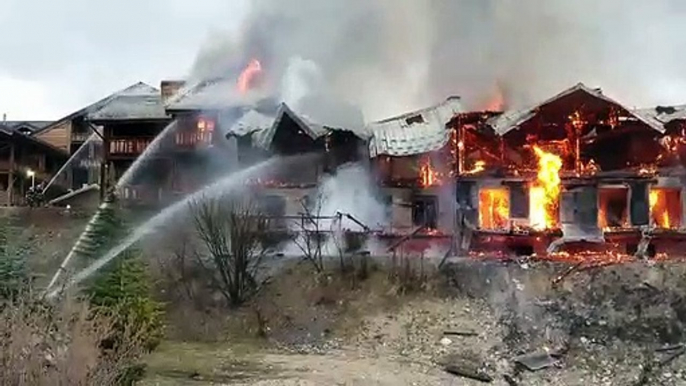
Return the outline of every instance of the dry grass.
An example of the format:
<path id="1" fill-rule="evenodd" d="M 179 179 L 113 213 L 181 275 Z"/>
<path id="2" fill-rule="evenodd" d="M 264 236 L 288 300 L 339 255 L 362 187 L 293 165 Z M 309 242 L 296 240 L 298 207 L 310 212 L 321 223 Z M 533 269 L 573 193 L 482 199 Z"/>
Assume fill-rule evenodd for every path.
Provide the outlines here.
<path id="1" fill-rule="evenodd" d="M 92 315 L 86 304 L 68 301 L 55 307 L 33 296 L 25 296 L 12 304 L 3 304 L 0 313 L 0 333 L 3 338 L 0 342 L 0 385 L 14 386 L 33 385 L 109 385 L 120 384 L 123 379 L 134 366 L 141 353 L 141 341 L 132 333 L 123 345 L 106 350 L 102 349 L 101 345 L 113 332 L 113 324 L 109 319 Z"/>

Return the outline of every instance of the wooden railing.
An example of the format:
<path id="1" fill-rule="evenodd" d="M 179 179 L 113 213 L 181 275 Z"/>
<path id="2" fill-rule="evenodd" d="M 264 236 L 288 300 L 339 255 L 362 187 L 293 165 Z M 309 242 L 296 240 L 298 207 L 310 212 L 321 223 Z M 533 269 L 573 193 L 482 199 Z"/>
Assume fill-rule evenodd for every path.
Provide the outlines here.
<path id="1" fill-rule="evenodd" d="M 122 155 L 124 156 L 129 155 L 138 155 L 142 153 L 150 144 L 154 138 L 150 137 L 143 138 L 119 138 L 111 139 L 109 143 L 109 155 Z"/>
<path id="2" fill-rule="evenodd" d="M 208 145 L 212 144 L 213 138 L 213 131 L 184 131 L 180 132 L 177 132 L 175 136 L 175 143 L 178 147 L 185 148 L 191 148 L 195 147 L 199 144 L 204 145 Z"/>

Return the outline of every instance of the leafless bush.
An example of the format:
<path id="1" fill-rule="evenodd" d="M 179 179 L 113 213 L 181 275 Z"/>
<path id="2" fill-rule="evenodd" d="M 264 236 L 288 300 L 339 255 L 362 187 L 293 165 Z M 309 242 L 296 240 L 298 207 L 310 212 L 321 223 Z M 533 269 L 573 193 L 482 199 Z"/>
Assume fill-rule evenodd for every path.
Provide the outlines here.
<path id="1" fill-rule="evenodd" d="M 168 241 L 170 248 L 163 253 L 157 254 L 157 272 L 159 276 L 158 280 L 159 286 L 166 294 L 165 298 L 173 303 L 182 302 L 197 302 L 201 300 L 205 294 L 201 292 L 203 285 L 202 281 L 207 278 L 201 272 L 198 262 L 195 256 L 197 252 L 192 235 L 184 231 L 179 231 L 172 234 L 173 239 Z M 202 307 L 204 303 L 195 305 Z"/>
<path id="2" fill-rule="evenodd" d="M 295 244 L 301 251 L 305 260 L 311 263 L 315 270 L 319 273 L 323 272 L 324 266 L 323 245 L 325 241 L 325 236 L 320 227 L 320 222 L 323 200 L 322 194 L 317 194 L 313 203 L 308 203 L 301 200 L 302 210 L 300 221 L 295 221 L 295 227 L 297 233 L 293 240 Z"/>
<path id="3" fill-rule="evenodd" d="M 68 301 L 60 306 L 55 306 L 45 303 L 41 300 L 27 295 L 12 303 L 4 304 L 0 316 L 0 333 L 3 338 L 0 342 L 0 385 L 112 385 L 124 383 L 131 370 L 136 367 L 137 360 L 142 352 L 142 340 L 132 331 L 115 347 L 103 349 L 102 344 L 113 332 L 113 323 L 111 319 L 101 316 L 94 316 L 86 304 Z"/>
<path id="4" fill-rule="evenodd" d="M 209 262 L 201 256 L 197 254 L 198 260 L 207 271 L 215 286 L 232 306 L 238 306 L 260 289 L 261 285 L 257 277 L 264 256 L 266 252 L 261 242 L 267 223 L 266 217 L 261 213 L 258 206 L 251 200 L 226 199 L 218 198 L 207 198 L 195 201 L 191 205 L 197 232 L 200 239 L 204 244 L 210 256 Z"/>
<path id="5" fill-rule="evenodd" d="M 430 267 L 426 266 L 423 256 L 409 256 L 402 254 L 392 258 L 391 265 L 388 270 L 389 281 L 397 286 L 397 292 L 400 294 L 407 294 L 415 292 L 424 291 L 428 289 L 430 284 L 431 274 Z"/>

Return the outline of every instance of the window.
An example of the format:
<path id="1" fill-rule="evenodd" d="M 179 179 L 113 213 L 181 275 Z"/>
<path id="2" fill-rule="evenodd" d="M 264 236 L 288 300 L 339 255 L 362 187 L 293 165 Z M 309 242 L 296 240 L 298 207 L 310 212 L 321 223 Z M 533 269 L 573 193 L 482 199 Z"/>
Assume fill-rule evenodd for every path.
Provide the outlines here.
<path id="1" fill-rule="evenodd" d="M 422 115 L 420 114 L 412 116 L 411 116 L 407 118 L 405 120 L 408 125 L 419 124 L 425 123 L 425 122 Z"/>
<path id="2" fill-rule="evenodd" d="M 651 223 L 657 227 L 667 229 L 675 229 L 681 227 L 681 214 L 682 210 L 681 203 L 681 193 L 680 189 L 674 188 L 651 188 L 649 196 Z"/>
<path id="3" fill-rule="evenodd" d="M 478 208 L 479 220 L 479 226 L 483 229 L 503 229 L 508 228 L 510 216 L 510 193 L 508 187 L 495 187 L 493 188 L 482 188 L 479 192 L 479 204 Z"/>
<path id="4" fill-rule="evenodd" d="M 599 209 L 598 216 L 598 224 L 601 229 L 620 228 L 629 226 L 628 207 L 628 187 L 620 186 L 609 186 L 607 187 L 601 187 L 598 192 L 598 205 Z"/>
<path id="5" fill-rule="evenodd" d="M 284 217 L 286 214 L 286 201 L 285 197 L 277 195 L 268 195 L 259 197 L 259 202 L 262 213 L 267 219 L 269 228 L 274 229 L 281 229 L 286 227 L 286 222 Z"/>
<path id="6" fill-rule="evenodd" d="M 424 226 L 429 228 L 436 229 L 438 221 L 438 205 L 436 196 L 415 196 L 413 201 L 412 212 L 413 224 L 416 226 Z"/>
<path id="7" fill-rule="evenodd" d="M 393 216 L 393 196 L 390 194 L 388 194 L 383 196 L 383 201 L 385 212 L 385 221 L 387 222 L 392 220 Z"/>
<path id="8" fill-rule="evenodd" d="M 273 195 L 270 195 L 261 197 L 261 208 L 264 214 L 269 217 L 281 217 L 285 216 L 286 210 L 286 200 L 283 196 Z"/>

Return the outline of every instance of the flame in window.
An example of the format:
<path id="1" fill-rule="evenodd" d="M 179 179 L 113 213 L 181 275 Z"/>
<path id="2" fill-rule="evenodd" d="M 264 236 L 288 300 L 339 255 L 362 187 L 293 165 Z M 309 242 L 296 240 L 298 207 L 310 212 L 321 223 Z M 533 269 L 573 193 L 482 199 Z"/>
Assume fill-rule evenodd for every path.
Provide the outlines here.
<path id="1" fill-rule="evenodd" d="M 510 197 L 508 188 L 486 188 L 479 191 L 479 224 L 482 229 L 503 229 L 507 228 L 509 222 L 510 208 Z"/>
<path id="2" fill-rule="evenodd" d="M 678 228 L 681 224 L 681 192 L 677 189 L 654 188 L 650 190 L 649 199 L 650 212 L 652 221 L 657 227 L 665 229 L 673 229 Z"/>
<path id="3" fill-rule="evenodd" d="M 437 186 L 441 184 L 440 173 L 438 172 L 432 167 L 430 158 L 428 156 L 422 163 L 420 167 L 420 186 L 425 187 Z"/>

